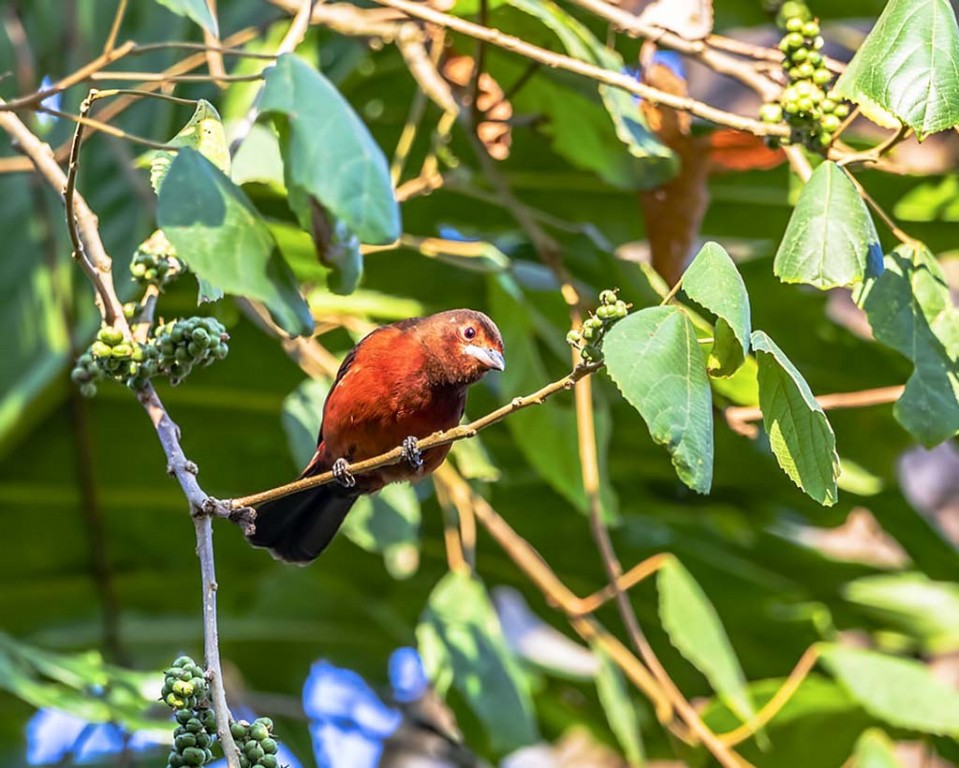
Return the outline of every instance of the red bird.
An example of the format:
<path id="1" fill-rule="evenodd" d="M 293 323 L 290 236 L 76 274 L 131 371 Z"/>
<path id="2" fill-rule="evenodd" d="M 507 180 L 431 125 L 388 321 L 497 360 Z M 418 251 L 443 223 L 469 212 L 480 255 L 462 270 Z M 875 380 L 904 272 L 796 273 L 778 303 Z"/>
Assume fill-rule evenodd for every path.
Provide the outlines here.
<path id="1" fill-rule="evenodd" d="M 277 559 L 304 564 L 314 560 L 328 545 L 359 495 L 372 493 L 393 482 L 419 479 L 433 472 L 447 456 L 450 445 L 429 449 L 421 454 L 416 448 L 416 440 L 457 426 L 464 412 L 467 388 L 490 370 L 504 370 L 502 335 L 490 318 L 478 311 L 460 309 L 397 322 L 373 331 L 352 349 L 343 361 L 326 400 L 316 453 L 299 477 L 307 477 L 333 471 L 339 481 L 265 503 L 257 509 L 256 531 L 248 537 L 252 545 L 269 549 Z M 348 464 L 380 455 L 402 444 L 407 461 L 353 477 Z"/>

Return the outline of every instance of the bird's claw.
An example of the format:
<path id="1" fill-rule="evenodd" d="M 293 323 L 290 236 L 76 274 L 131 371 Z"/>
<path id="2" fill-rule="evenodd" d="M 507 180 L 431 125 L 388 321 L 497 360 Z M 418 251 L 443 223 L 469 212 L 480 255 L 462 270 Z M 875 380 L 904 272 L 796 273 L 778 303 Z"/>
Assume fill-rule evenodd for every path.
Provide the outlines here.
<path id="1" fill-rule="evenodd" d="M 409 436 L 402 441 L 402 453 L 405 460 L 411 465 L 414 470 L 419 470 L 423 465 L 423 461 L 421 452 L 417 446 L 417 437 Z"/>
<path id="2" fill-rule="evenodd" d="M 355 478 L 349 470 L 348 462 L 343 458 L 339 458 L 333 463 L 332 470 L 333 475 L 336 480 L 342 487 L 351 488 L 355 486 L 356 482 Z"/>

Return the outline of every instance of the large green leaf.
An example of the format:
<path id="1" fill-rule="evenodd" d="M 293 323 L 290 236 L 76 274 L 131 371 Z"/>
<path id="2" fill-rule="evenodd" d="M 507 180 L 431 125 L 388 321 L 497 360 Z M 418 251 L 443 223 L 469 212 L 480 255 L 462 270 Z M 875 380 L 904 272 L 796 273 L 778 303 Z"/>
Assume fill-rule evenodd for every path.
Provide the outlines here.
<path id="1" fill-rule="evenodd" d="M 685 484 L 701 493 L 707 493 L 711 487 L 713 466 L 712 401 L 705 360 L 691 322 L 684 312 L 673 306 L 649 308 L 633 313 L 612 327 L 605 338 L 603 348 L 609 374 L 627 400 L 642 416 L 654 441 L 667 447 L 678 475 Z"/>
<path id="2" fill-rule="evenodd" d="M 880 253 L 878 236 L 868 210 L 845 171 L 831 161 L 826 161 L 817 168 L 803 188 L 775 257 L 774 272 L 783 282 L 809 284 L 823 290 L 860 283 L 867 274 L 882 270 L 871 255 Z"/>
<path id="3" fill-rule="evenodd" d="M 886 733 L 879 729 L 868 729 L 861 737 L 857 743 L 852 768 L 902 768 L 902 764 L 896 756 L 893 742 Z"/>
<path id="4" fill-rule="evenodd" d="M 829 670 L 871 715 L 895 726 L 925 733 L 955 737 L 959 736 L 959 692 L 936 678 L 927 666 L 915 660 L 895 657 L 869 650 L 827 644 L 822 651 L 822 661 Z"/>
<path id="5" fill-rule="evenodd" d="M 216 20 L 212 14 L 206 0 L 155 0 L 161 5 L 179 15 L 189 18 L 212 34 L 218 34 L 218 28 Z"/>
<path id="6" fill-rule="evenodd" d="M 919 640 L 925 649 L 934 653 L 950 653 L 959 651 L 959 585 L 953 582 L 934 581 L 920 573 L 898 573 L 865 577 L 850 582 L 844 589 L 844 596 L 851 602 L 865 607 L 891 627 Z"/>
<path id="7" fill-rule="evenodd" d="M 442 684 L 452 684 L 467 701 L 485 725 L 494 749 L 505 752 L 529 745 L 538 739 L 529 685 L 507 645 L 494 609 L 482 582 L 466 574 L 450 572 L 434 588 L 417 630 L 417 636 L 424 664 L 431 679 Z"/>
<path id="8" fill-rule="evenodd" d="M 759 363 L 759 397 L 765 429 L 769 437 L 771 447 L 780 466 L 795 484 L 822 505 L 833 505 L 837 499 L 837 484 L 840 468 L 833 430 L 823 410 L 816 400 L 804 378 L 777 345 L 763 331 L 753 331 L 751 341 Z"/>
<path id="9" fill-rule="evenodd" d="M 617 739 L 629 764 L 635 766 L 643 765 L 644 758 L 639 717 L 621 670 L 598 644 L 592 644 L 591 649 L 599 663 L 596 676 L 597 692 L 610 727 Z"/>
<path id="10" fill-rule="evenodd" d="M 280 256 L 272 236 L 243 191 L 209 161 L 195 150 L 186 147 L 180 149 L 160 188 L 158 208 L 158 223 L 181 258 L 199 278 L 226 292 L 259 300 L 267 306 L 277 323 L 291 334 L 298 335 L 312 331 L 312 318 L 306 303 L 300 294 L 293 274 Z"/>
<path id="11" fill-rule="evenodd" d="M 897 420 L 928 448 L 954 435 L 959 428 L 959 312 L 953 303 L 945 277 L 935 257 L 923 246 L 901 245 L 885 258 L 885 273 L 866 285 L 858 299 L 868 317 L 876 339 L 909 358 L 916 366 L 894 411 Z"/>
<path id="12" fill-rule="evenodd" d="M 283 116 L 280 122 L 281 147 L 288 187 L 292 195 L 296 189 L 303 199 L 298 206 L 297 214 L 305 228 L 310 219 L 306 198 L 313 197 L 331 214 L 344 222 L 366 244 L 388 244 L 394 242 L 401 233 L 399 208 L 395 200 L 387 162 L 381 150 L 351 106 L 328 80 L 304 61 L 292 55 L 283 55 L 268 72 L 260 101 L 261 112 Z"/>
<path id="13" fill-rule="evenodd" d="M 616 135 L 625 146 L 631 156 L 641 161 L 642 177 L 639 187 L 648 188 L 660 186 L 677 172 L 677 160 L 673 152 L 653 135 L 646 124 L 633 96 L 620 89 L 601 85 L 598 90 L 604 105 L 612 120 Z M 595 64 L 616 73 L 622 72 L 625 66 L 621 55 L 600 42 L 587 27 L 550 0 L 507 0 L 508 4 L 538 19 L 556 34 L 570 56 Z"/>
<path id="14" fill-rule="evenodd" d="M 420 504 L 415 492 L 409 484 L 396 484 L 387 487 L 371 497 L 360 497 L 343 524 L 342 532 L 356 545 L 367 551 L 381 553 L 386 567 L 390 574 L 397 578 L 407 578 L 416 571 L 419 561 L 419 529 L 421 518 Z M 299 466 L 305 466 L 314 454 L 324 405 L 331 381 L 323 379 L 307 379 L 284 399 L 282 420 L 293 457 Z"/>
<path id="15" fill-rule="evenodd" d="M 890 0 L 873 28 L 835 85 L 835 91 L 859 104 L 866 115 L 882 122 L 885 111 L 915 131 L 920 140 L 929 134 L 948 129 L 959 124 L 959 30 L 950 0 Z"/>
<path id="16" fill-rule="evenodd" d="M 721 699 L 744 721 L 749 720 L 755 712 L 747 690 L 744 673 L 716 610 L 696 580 L 678 560 L 669 559 L 658 572 L 657 582 L 660 596 L 660 617 L 673 645 L 704 674 Z"/>
<path id="17" fill-rule="evenodd" d="M 683 275 L 682 290 L 691 300 L 716 316 L 714 343 L 708 359 L 708 371 L 715 376 L 730 376 L 739 369 L 748 353 L 751 328 L 749 300 L 745 285 L 734 263 L 723 247 L 716 243 L 710 242 L 704 245 Z"/>

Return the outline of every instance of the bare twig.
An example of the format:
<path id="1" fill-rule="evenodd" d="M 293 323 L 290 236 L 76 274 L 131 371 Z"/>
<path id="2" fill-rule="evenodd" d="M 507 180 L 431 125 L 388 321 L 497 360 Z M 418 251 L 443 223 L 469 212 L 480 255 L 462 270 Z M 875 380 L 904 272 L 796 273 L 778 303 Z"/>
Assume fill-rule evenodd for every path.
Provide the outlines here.
<path id="1" fill-rule="evenodd" d="M 901 125 L 899 129 L 884 141 L 872 148 L 863 152 L 844 154 L 836 160 L 838 165 L 845 166 L 861 163 L 868 164 L 875 163 L 910 135 L 912 129 L 905 125 Z"/>
<path id="2" fill-rule="evenodd" d="M 434 10 L 426 5 L 408 0 L 375 0 L 379 4 L 400 10 L 412 17 L 433 23 L 486 42 L 556 69 L 562 69 L 626 91 L 638 95 L 652 104 L 666 106 L 695 115 L 707 121 L 752 133 L 758 136 L 786 136 L 790 133 L 787 125 L 767 124 L 713 107 L 691 98 L 670 94 L 639 82 L 630 75 L 611 71 L 583 61 L 536 46 L 496 29 L 486 27 Z"/>
<path id="3" fill-rule="evenodd" d="M 852 392 L 827 394 L 816 397 L 817 403 L 825 410 L 866 407 L 896 402 L 904 393 L 904 386 L 896 385 Z M 740 434 L 753 438 L 757 432 L 750 422 L 761 420 L 763 416 L 761 409 L 757 407 L 736 406 L 726 408 L 723 413 L 730 428 Z"/>
<path id="4" fill-rule="evenodd" d="M 509 403 L 465 425 L 461 425 L 452 429 L 436 433 L 417 442 L 417 448 L 422 451 L 449 444 L 462 439 L 474 437 L 479 431 L 502 420 L 512 413 L 534 405 L 540 405 L 553 395 L 571 389 L 577 381 L 601 368 L 601 364 L 580 365 L 566 376 L 547 385 L 527 396 L 516 398 Z M 304 490 L 335 482 L 333 472 L 326 472 L 321 474 L 299 480 L 262 492 L 233 499 L 229 503 L 234 509 L 254 506 Z M 350 464 L 349 469 L 353 475 L 364 474 L 383 467 L 399 463 L 404 460 L 404 448 L 398 447 L 372 458 Z"/>
<path id="5" fill-rule="evenodd" d="M 128 0 L 119 0 L 112 24 L 106 41 L 104 45 L 103 55 L 108 56 L 113 52 L 118 34 L 128 5 Z"/>
<path id="6" fill-rule="evenodd" d="M 205 51 L 208 69 L 218 87 L 225 88 L 226 84 L 224 77 L 226 73 L 223 57 L 220 51 L 221 45 L 218 35 L 204 27 L 203 36 L 206 47 Z M 218 21 L 217 0 L 207 0 L 207 5 L 212 16 L 216 23 L 217 31 L 219 26 Z"/>

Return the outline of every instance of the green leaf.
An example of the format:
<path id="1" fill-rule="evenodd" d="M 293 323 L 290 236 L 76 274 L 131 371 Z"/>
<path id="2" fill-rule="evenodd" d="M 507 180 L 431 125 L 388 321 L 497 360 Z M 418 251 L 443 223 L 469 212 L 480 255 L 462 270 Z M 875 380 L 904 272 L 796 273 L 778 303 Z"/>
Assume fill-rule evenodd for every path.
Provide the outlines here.
<path id="1" fill-rule="evenodd" d="M 466 574 L 452 572 L 445 575 L 433 591 L 416 632 L 427 673 L 433 681 L 451 683 L 466 700 L 486 727 L 493 747 L 497 751 L 508 752 L 536 742 L 538 737 L 529 685 L 507 645 L 494 609 L 482 582 Z"/>
<path id="2" fill-rule="evenodd" d="M 626 399 L 642 416 L 654 441 L 667 447 L 679 478 L 691 488 L 701 493 L 707 493 L 711 487 L 713 466 L 712 401 L 705 360 L 696 336 L 695 329 L 687 316 L 675 306 L 644 308 L 614 325 L 606 335 L 603 346 L 608 372 Z"/>
<path id="3" fill-rule="evenodd" d="M 218 112 L 208 101 L 200 99 L 197 104 L 194 114 L 188 122 L 167 145 L 179 148 L 186 147 L 196 150 L 226 175 L 230 175 L 230 154 L 224 128 Z M 151 162 L 150 180 L 154 191 L 158 193 L 176 153 L 162 150 L 155 153 Z"/>
<path id="4" fill-rule="evenodd" d="M 956 434 L 959 428 L 959 312 L 953 303 L 945 277 L 935 257 L 923 246 L 901 245 L 885 258 L 885 273 L 866 284 L 857 300 L 867 315 L 876 339 L 910 359 L 915 367 L 894 410 L 895 418 L 928 448 Z"/>
<path id="5" fill-rule="evenodd" d="M 178 15 L 187 17 L 214 35 L 218 35 L 218 25 L 207 4 L 206 0 L 155 0 L 160 4 Z"/>
<path id="6" fill-rule="evenodd" d="M 852 768 L 902 768 L 902 764 L 896 756 L 893 742 L 886 733 L 879 729 L 869 729 L 861 736 L 856 745 Z"/>
<path id="7" fill-rule="evenodd" d="M 925 650 L 939 654 L 959 651 L 959 584 L 943 581 L 934 581 L 920 573 L 897 573 L 859 578 L 848 583 L 843 589 L 844 597 L 851 602 L 864 607 L 892 628 L 920 640 Z"/>
<path id="8" fill-rule="evenodd" d="M 861 282 L 868 273 L 879 270 L 870 261 L 871 251 L 879 248 L 878 236 L 869 213 L 855 187 L 843 170 L 833 162 L 825 161 L 817 168 L 803 188 L 775 257 L 774 272 L 783 282 L 808 284 L 823 290 Z"/>
<path id="9" fill-rule="evenodd" d="M 883 123 L 883 112 L 890 113 L 901 122 L 913 129 L 920 140 L 929 134 L 949 129 L 959 123 L 959 37 L 955 13 L 949 0 L 890 0 L 873 28 L 835 85 L 836 93 L 859 104 L 866 116 L 872 118 L 878 107 L 877 122 Z"/>
<path id="10" fill-rule="evenodd" d="M 691 300 L 716 316 L 714 343 L 708 359 L 708 370 L 712 375 L 724 377 L 732 375 L 742 366 L 749 351 L 749 340 L 751 329 L 749 300 L 745 285 L 734 263 L 725 250 L 718 243 L 710 242 L 704 245 L 683 275 L 682 290 Z"/>
<path id="11" fill-rule="evenodd" d="M 343 221 L 366 244 L 387 244 L 395 242 L 401 231 L 399 207 L 395 201 L 387 161 L 379 147 L 350 105 L 328 80 L 303 60 L 288 54 L 280 57 L 275 66 L 267 71 L 259 108 L 263 113 L 282 117 L 277 120 L 288 188 L 291 193 L 291 201 L 303 227 L 309 231 L 310 216 L 304 202 L 312 196 L 334 217 Z M 293 198 L 294 189 L 299 191 L 302 200 L 298 205 Z"/>
<path id="12" fill-rule="evenodd" d="M 678 560 L 670 557 L 658 572 L 657 581 L 660 598 L 660 618 L 672 644 L 705 676 L 722 701 L 744 721 L 750 720 L 755 711 L 747 690 L 745 676 L 716 610 L 696 580 Z"/>
<path id="13" fill-rule="evenodd" d="M 673 152 L 650 131 L 634 97 L 621 89 L 600 84 L 598 92 L 613 124 L 615 134 L 632 156 L 641 162 L 642 173 L 636 188 L 652 188 L 660 185 L 675 175 L 678 168 L 677 159 Z M 622 57 L 599 41 L 587 27 L 550 0 L 507 0 L 508 4 L 536 18 L 555 33 L 570 56 L 602 67 L 614 73 L 621 73 L 625 67 Z"/>
<path id="14" fill-rule="evenodd" d="M 189 148 L 183 148 L 178 153 L 161 186 L 158 205 L 158 223 L 180 257 L 199 278 L 226 292 L 262 301 L 282 328 L 293 335 L 309 333 L 313 326 L 309 309 L 299 292 L 294 276 L 279 254 L 272 236 L 243 191 L 203 156 Z"/>
<path id="15" fill-rule="evenodd" d="M 821 504 L 831 506 L 837 499 L 837 482 L 840 471 L 840 464 L 835 445 L 835 436 L 824 411 L 816 400 L 804 378 L 777 345 L 763 331 L 753 331 L 751 340 L 759 365 L 759 397 L 765 429 L 773 452 L 780 466 L 799 488 Z"/>
<path id="16" fill-rule="evenodd" d="M 894 726 L 931 734 L 959 737 L 959 692 L 937 679 L 926 665 L 914 660 L 890 656 L 875 651 L 828 644 L 824 646 L 821 658 L 826 667 L 860 704 L 872 715 Z"/>
<path id="17" fill-rule="evenodd" d="M 597 692 L 611 730 L 617 739 L 629 764 L 635 766 L 643 765 L 644 753 L 638 714 L 621 671 L 599 644 L 593 643 L 591 649 L 598 662 L 596 681 Z"/>

